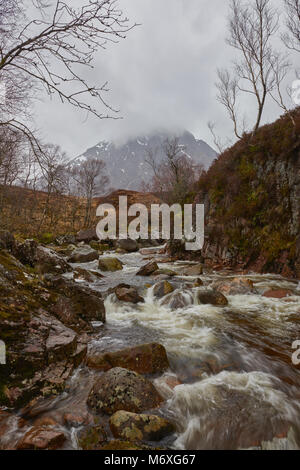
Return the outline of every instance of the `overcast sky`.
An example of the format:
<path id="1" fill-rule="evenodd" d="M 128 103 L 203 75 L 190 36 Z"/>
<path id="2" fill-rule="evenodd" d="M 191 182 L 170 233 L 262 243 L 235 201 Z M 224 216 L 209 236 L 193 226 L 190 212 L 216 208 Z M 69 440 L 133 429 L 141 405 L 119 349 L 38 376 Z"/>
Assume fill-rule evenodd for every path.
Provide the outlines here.
<path id="1" fill-rule="evenodd" d="M 187 129 L 197 137 L 212 143 L 206 121 L 215 120 L 219 132 L 223 137 L 232 136 L 230 123 L 223 108 L 215 99 L 216 68 L 230 65 L 234 52 L 225 44 L 227 17 L 229 0 L 119 0 L 124 12 L 132 21 L 142 24 L 129 33 L 126 39 L 118 44 L 112 44 L 104 51 L 100 50 L 95 59 L 95 68 L 92 75 L 92 81 L 100 85 L 108 79 L 110 92 L 106 97 L 110 104 L 119 109 L 123 120 L 98 120 L 92 117 L 85 121 L 85 116 L 70 106 L 46 99 L 38 103 L 36 111 L 38 125 L 47 141 L 60 144 L 70 158 L 80 154 L 103 139 L 123 141 L 129 137 L 134 137 L 161 129 L 172 131 Z M 269 100 L 263 121 L 273 121 L 281 112 Z M 242 107 L 252 121 L 254 109 L 250 102 L 244 101 Z M 282 0 L 273 0 L 275 6 L 280 5 Z"/>

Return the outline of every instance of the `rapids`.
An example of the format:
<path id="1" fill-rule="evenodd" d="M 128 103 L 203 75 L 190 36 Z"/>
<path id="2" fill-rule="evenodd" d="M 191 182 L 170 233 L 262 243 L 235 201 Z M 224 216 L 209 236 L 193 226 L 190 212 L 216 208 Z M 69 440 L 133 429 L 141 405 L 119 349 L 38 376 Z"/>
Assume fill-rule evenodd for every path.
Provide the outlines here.
<path id="1" fill-rule="evenodd" d="M 175 276 L 171 281 L 184 298 L 186 306 L 175 310 L 153 296 L 154 279 L 136 276 L 137 269 L 150 257 L 165 261 L 157 248 L 146 255 L 138 254 L 115 255 L 124 263 L 123 271 L 109 274 L 89 286 L 104 292 L 122 282 L 140 287 L 146 303 L 135 306 L 118 302 L 114 294 L 108 295 L 105 301 L 107 320 L 105 325 L 95 324 L 96 332 L 91 339 L 89 348 L 96 351 L 111 351 L 142 343 L 155 341 L 165 345 L 172 369 L 161 376 L 152 379 L 166 401 L 158 413 L 177 422 L 177 434 L 159 445 L 177 449 L 234 449 L 245 448 L 300 449 L 300 367 L 292 364 L 292 343 L 300 338 L 300 292 L 298 283 L 275 275 L 265 275 L 249 274 L 245 277 L 253 281 L 256 293 L 227 296 L 229 303 L 225 308 L 198 304 L 196 295 L 199 288 L 184 289 L 183 283 L 194 281 L 193 277 Z M 75 412 L 86 410 L 86 399 L 97 372 L 81 367 L 76 371 L 63 394 L 51 400 L 46 400 L 31 413 L 32 417 L 39 415 L 53 415 L 58 421 L 62 413 L 71 409 Z M 230 279 L 238 275 L 230 272 L 207 272 L 201 277 L 206 287 L 214 281 Z M 291 289 L 294 295 L 279 300 L 261 296 L 265 289 Z M 77 430 L 63 428 L 69 437 L 65 448 L 77 448 Z M 189 262 L 163 263 L 159 267 L 175 270 Z M 79 266 L 90 269 L 97 269 L 97 261 Z M 21 435 L 21 430 L 16 431 L 14 424 L 13 431 Z"/>

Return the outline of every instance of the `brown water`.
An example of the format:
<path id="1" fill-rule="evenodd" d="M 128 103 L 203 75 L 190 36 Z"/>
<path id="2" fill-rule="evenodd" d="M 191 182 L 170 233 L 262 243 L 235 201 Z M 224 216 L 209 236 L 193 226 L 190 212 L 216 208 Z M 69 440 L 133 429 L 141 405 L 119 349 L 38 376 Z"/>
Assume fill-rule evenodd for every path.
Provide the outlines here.
<path id="1" fill-rule="evenodd" d="M 300 368 L 292 364 L 292 343 L 300 338 L 300 292 L 297 282 L 287 280 L 276 275 L 247 275 L 254 283 L 256 294 L 228 296 L 229 305 L 223 308 L 206 305 L 198 305 L 196 298 L 197 289 L 183 290 L 183 283 L 193 279 L 177 277 L 172 280 L 185 297 L 187 306 L 174 311 L 153 297 L 151 288 L 144 288 L 145 303 L 135 306 L 119 303 L 113 294 L 106 298 L 107 321 L 106 325 L 95 325 L 98 331 L 93 335 L 89 348 L 98 351 L 110 351 L 142 343 L 157 341 L 166 347 L 172 369 L 153 381 L 166 400 L 158 413 L 177 422 L 177 434 L 161 444 L 176 449 L 235 449 L 262 446 L 266 448 L 300 448 Z M 31 421 L 42 416 L 52 416 L 63 426 L 62 416 L 65 412 L 82 413 L 87 412 L 85 401 L 97 373 L 83 366 L 76 371 L 63 394 L 53 400 L 44 401 L 29 412 Z M 142 286 L 149 280 L 135 276 L 137 269 L 146 261 L 141 254 L 117 255 L 125 264 L 123 272 L 112 274 L 92 287 L 103 291 L 122 282 Z M 279 300 L 262 297 L 261 292 L 271 288 L 286 288 L 293 291 L 293 296 Z M 201 277 L 206 286 L 216 280 L 237 277 L 226 273 L 207 273 Z M 64 448 L 77 448 L 77 429 L 63 429 L 70 436 Z M 16 429 L 16 422 L 12 422 L 11 433 L 7 435 L 7 439 L 20 437 L 28 428 Z M 182 383 L 174 388 L 170 387 L 171 377 Z M 160 265 L 176 270 L 181 263 Z M 95 262 L 82 267 L 96 268 Z M 273 444 L 261 444 L 268 441 Z"/>

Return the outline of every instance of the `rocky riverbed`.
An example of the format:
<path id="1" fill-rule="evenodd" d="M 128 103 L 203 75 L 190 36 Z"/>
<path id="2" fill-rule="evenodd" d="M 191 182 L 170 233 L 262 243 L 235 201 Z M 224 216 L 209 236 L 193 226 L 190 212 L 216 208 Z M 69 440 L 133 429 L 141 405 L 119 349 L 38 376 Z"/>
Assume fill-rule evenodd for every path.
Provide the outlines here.
<path id="1" fill-rule="evenodd" d="M 293 342 L 300 339 L 300 282 L 275 275 L 232 272 L 228 270 L 216 272 L 197 263 L 170 259 L 163 246 L 142 247 L 131 241 L 123 241 L 117 248 L 95 241 L 92 233 L 81 238 L 63 237 L 53 246 L 41 246 L 32 240 L 17 242 L 8 232 L 0 232 L 0 339 L 6 342 L 7 365 L 0 365 L 0 449 L 146 449 L 300 449 L 300 367 L 292 364 Z"/>

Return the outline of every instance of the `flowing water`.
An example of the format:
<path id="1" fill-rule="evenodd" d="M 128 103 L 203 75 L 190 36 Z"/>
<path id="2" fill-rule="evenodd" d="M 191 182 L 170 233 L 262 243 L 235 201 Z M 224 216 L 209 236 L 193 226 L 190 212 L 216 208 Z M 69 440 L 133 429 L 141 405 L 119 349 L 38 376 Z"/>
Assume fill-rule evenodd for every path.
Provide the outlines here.
<path id="1" fill-rule="evenodd" d="M 124 271 L 110 274 L 90 286 L 103 292 L 122 282 L 138 286 L 145 297 L 145 303 L 136 306 L 119 302 L 113 293 L 106 298 L 107 321 L 105 325 L 95 324 L 97 333 L 92 336 L 89 348 L 94 351 L 111 351 L 147 342 L 158 342 L 164 345 L 168 353 L 171 369 L 161 376 L 152 379 L 165 400 L 164 406 L 156 412 L 177 422 L 177 434 L 160 445 L 176 449 L 193 449 L 283 448 L 300 449 L 300 367 L 292 364 L 292 343 L 300 338 L 300 289 L 298 283 L 275 275 L 246 275 L 253 281 L 255 291 L 249 294 L 228 296 L 229 306 L 198 305 L 197 290 L 206 288 L 213 282 L 219 280 L 229 280 L 237 275 L 233 273 L 205 273 L 201 278 L 204 282 L 204 287 L 186 289 L 185 284 L 195 280 L 191 277 L 176 276 L 171 281 L 177 289 L 173 295 L 181 293 L 185 306 L 177 309 L 172 309 L 153 296 L 153 288 L 146 283 L 154 284 L 157 280 L 136 276 L 137 269 L 146 262 L 146 255 L 136 254 L 118 255 L 124 264 Z M 81 366 L 72 377 L 65 392 L 54 400 L 44 401 L 31 412 L 32 421 L 37 416 L 50 415 L 59 421 L 64 412 L 86 412 L 86 398 L 97 373 Z M 290 289 L 294 295 L 279 300 L 261 296 L 265 289 Z M 77 448 L 77 429 L 63 429 L 70 435 L 65 448 Z M 163 263 L 159 267 L 177 270 L 187 262 Z M 80 266 L 97 269 L 96 262 Z M 164 258 L 154 251 L 147 256 Z M 23 431 L 13 428 L 12 433 L 21 435 Z"/>

